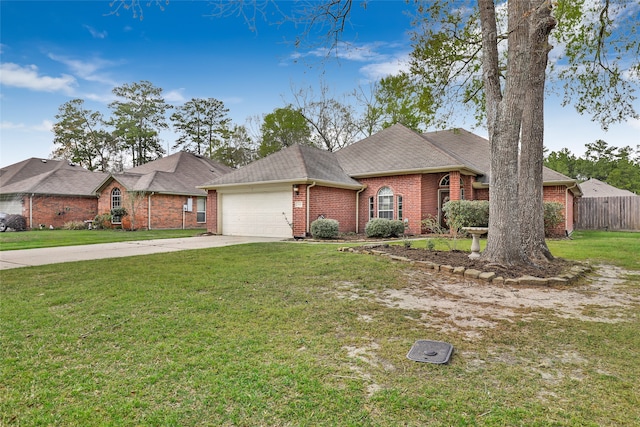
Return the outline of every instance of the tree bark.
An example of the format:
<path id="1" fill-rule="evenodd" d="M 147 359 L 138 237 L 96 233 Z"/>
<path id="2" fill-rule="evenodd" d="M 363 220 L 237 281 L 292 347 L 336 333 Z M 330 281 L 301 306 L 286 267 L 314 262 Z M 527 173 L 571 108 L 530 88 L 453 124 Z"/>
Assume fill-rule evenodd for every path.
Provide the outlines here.
<path id="1" fill-rule="evenodd" d="M 551 6 L 547 0 L 533 0 L 532 4 L 533 10 L 530 16 L 531 20 L 529 42 L 530 46 L 529 65 L 530 76 L 525 97 L 522 124 L 519 183 L 520 201 L 521 239 L 522 247 L 528 259 L 535 264 L 544 263 L 554 258 L 546 245 L 544 227 L 543 180 L 544 110 L 544 91 L 548 54 L 551 48 L 548 41 L 550 33 L 557 23 L 551 15 Z"/>
<path id="2" fill-rule="evenodd" d="M 518 189 L 518 157 L 524 93 L 527 81 L 529 24 L 526 16 L 529 6 L 529 0 L 520 0 L 508 2 L 508 54 L 507 75 L 503 99 L 498 99 L 495 95 L 496 88 L 491 86 L 486 100 L 488 113 L 495 112 L 494 120 L 489 116 L 488 121 L 491 157 L 489 196 L 490 203 L 489 229 L 487 246 L 481 257 L 485 260 L 508 266 L 529 263 L 521 247 Z M 497 43 L 495 13 L 495 6 L 492 0 L 479 0 L 483 38 L 483 72 L 485 84 L 494 85 L 493 76 L 499 75 L 498 64 L 493 59 L 497 53 Z"/>

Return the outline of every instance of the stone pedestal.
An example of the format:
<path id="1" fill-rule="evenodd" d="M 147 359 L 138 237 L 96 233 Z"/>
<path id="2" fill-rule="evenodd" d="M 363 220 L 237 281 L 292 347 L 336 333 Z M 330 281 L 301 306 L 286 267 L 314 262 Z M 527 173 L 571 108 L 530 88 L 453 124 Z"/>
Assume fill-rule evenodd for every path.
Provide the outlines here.
<path id="1" fill-rule="evenodd" d="M 471 253 L 469 256 L 470 259 L 475 259 L 480 257 L 480 248 L 479 237 L 487 233 L 489 229 L 486 227 L 463 227 L 462 229 L 472 235 Z"/>

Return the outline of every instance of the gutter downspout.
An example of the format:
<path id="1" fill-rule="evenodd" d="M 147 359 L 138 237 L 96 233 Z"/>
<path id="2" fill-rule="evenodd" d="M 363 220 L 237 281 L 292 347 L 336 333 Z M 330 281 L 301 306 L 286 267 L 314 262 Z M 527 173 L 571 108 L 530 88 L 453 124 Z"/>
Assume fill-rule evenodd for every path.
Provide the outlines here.
<path id="1" fill-rule="evenodd" d="M 368 187 L 364 186 L 363 188 L 356 192 L 356 220 L 355 233 L 358 234 L 359 232 L 359 197 L 362 192 Z"/>
<path id="2" fill-rule="evenodd" d="M 567 187 L 565 194 L 565 233 L 569 234 L 568 225 L 568 214 L 567 216 L 568 210 L 568 195 L 570 190 L 578 186 L 578 182 L 575 182 L 573 186 L 569 187 Z M 575 218 L 575 213 L 573 208 L 572 213 Z M 575 225 L 574 223 L 574 227 L 575 229 Z"/>
<path id="3" fill-rule="evenodd" d="M 148 197 L 148 230 L 151 230 L 151 195 L 152 197 L 155 193 L 156 192 L 151 192 Z"/>
<path id="4" fill-rule="evenodd" d="M 310 221 L 309 223 L 310 217 L 310 208 L 309 204 L 310 202 L 310 191 L 309 191 L 312 187 L 316 186 L 316 181 L 314 181 L 311 185 L 307 186 L 306 191 L 306 233 L 308 234 L 310 231 Z"/>
<path id="5" fill-rule="evenodd" d="M 32 193 L 29 198 L 29 220 L 30 224 L 29 228 L 32 229 L 33 229 L 33 201 L 34 193 Z"/>

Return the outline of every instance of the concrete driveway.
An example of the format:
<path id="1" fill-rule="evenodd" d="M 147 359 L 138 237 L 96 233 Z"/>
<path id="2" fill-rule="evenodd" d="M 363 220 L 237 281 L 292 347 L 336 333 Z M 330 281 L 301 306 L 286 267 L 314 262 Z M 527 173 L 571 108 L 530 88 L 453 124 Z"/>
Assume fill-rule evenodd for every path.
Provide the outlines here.
<path id="1" fill-rule="evenodd" d="M 194 237 L 111 243 L 88 245 L 5 251 L 0 251 L 0 270 L 30 266 L 99 259 L 124 257 L 185 250 L 227 246 L 240 244 L 262 242 L 273 242 L 283 240 L 278 238 L 229 236 L 198 236 Z"/>

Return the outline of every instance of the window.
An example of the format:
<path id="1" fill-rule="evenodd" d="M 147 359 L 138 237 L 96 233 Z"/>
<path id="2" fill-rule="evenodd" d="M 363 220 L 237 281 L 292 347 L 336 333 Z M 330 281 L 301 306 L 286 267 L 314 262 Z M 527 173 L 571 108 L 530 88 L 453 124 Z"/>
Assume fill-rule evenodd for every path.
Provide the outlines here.
<path id="1" fill-rule="evenodd" d="M 202 223 L 206 222 L 206 202 L 207 198 L 205 197 L 198 197 L 197 200 L 197 221 L 198 223 Z"/>
<path id="2" fill-rule="evenodd" d="M 450 178 L 449 174 L 446 174 L 440 181 L 439 186 L 442 187 L 449 187 L 450 185 Z M 464 200 L 464 183 L 462 177 L 460 177 L 460 200 Z"/>
<path id="3" fill-rule="evenodd" d="M 111 195 L 111 209 L 117 209 L 122 207 L 121 190 L 117 187 L 112 190 Z M 120 215 L 113 215 L 112 218 L 112 223 L 116 224 L 120 224 L 122 221 L 122 219 Z"/>
<path id="4" fill-rule="evenodd" d="M 378 192 L 378 218 L 393 219 L 393 193 L 391 189 L 387 187 L 382 187 Z"/>
<path id="5" fill-rule="evenodd" d="M 397 208 L 398 218 L 399 220 L 403 220 L 403 199 L 401 195 L 398 195 L 397 198 Z"/>
<path id="6" fill-rule="evenodd" d="M 369 197 L 369 220 L 373 219 L 375 216 L 374 197 Z"/>

